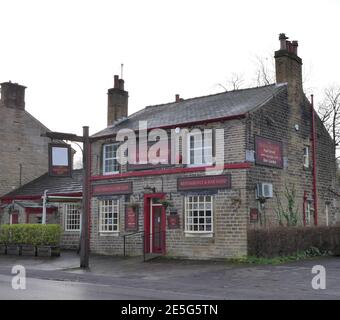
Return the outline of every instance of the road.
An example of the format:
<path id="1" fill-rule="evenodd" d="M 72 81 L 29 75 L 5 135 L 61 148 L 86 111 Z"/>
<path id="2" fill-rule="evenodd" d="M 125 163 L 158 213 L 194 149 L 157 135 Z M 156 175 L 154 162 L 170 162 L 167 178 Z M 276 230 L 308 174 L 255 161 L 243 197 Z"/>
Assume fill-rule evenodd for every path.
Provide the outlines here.
<path id="1" fill-rule="evenodd" d="M 54 270 L 37 266 L 26 265 L 27 281 L 25 290 L 14 290 L 11 285 L 12 277 L 10 264 L 0 263 L 0 299 L 118 299 L 123 300 L 148 299 L 179 299 L 198 300 L 221 299 L 287 299 L 291 300 L 306 299 L 340 299 L 340 257 L 328 257 L 309 260 L 274 266 L 227 265 L 223 263 L 162 261 L 136 264 L 127 264 L 126 260 L 115 260 L 114 264 L 109 263 L 99 272 L 98 270 L 87 272 L 75 268 Z M 312 288 L 311 281 L 314 276 L 311 271 L 314 265 L 323 265 L 326 269 L 326 290 L 316 290 Z"/>

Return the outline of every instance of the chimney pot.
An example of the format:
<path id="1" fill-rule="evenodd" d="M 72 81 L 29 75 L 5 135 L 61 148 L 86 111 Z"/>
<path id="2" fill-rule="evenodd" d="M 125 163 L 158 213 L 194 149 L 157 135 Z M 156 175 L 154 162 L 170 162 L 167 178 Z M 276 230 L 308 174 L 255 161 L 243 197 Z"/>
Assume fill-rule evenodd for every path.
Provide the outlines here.
<path id="1" fill-rule="evenodd" d="M 175 101 L 176 103 L 181 101 L 180 96 L 181 95 L 177 94 L 175 96 Z"/>
<path id="2" fill-rule="evenodd" d="M 118 75 L 114 75 L 114 88 L 119 88 L 119 76 Z"/>
<path id="3" fill-rule="evenodd" d="M 293 42 L 292 40 L 292 47 L 293 53 L 297 55 L 298 41 L 294 40 Z"/>
<path id="4" fill-rule="evenodd" d="M 123 91 L 124 91 L 124 80 L 123 79 L 119 79 L 119 89 Z"/>
<path id="5" fill-rule="evenodd" d="M 286 41 L 289 38 L 284 34 L 286 33 L 281 33 L 279 34 L 280 46 L 280 50 L 287 50 Z"/>

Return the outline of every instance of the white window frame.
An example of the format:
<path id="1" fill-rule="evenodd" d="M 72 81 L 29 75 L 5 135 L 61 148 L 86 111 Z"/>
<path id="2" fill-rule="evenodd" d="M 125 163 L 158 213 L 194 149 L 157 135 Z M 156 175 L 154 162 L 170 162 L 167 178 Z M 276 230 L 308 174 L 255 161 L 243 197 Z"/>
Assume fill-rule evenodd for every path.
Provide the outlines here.
<path id="1" fill-rule="evenodd" d="M 120 214 L 119 205 L 119 200 L 114 199 L 110 199 L 108 200 L 100 200 L 99 203 L 99 232 L 103 234 L 111 234 L 118 233 L 119 231 L 119 218 Z M 112 218 L 104 216 L 106 214 L 112 214 Z M 111 227 L 112 225 L 112 230 L 108 230 L 110 225 Z M 112 221 L 111 223 L 107 223 L 111 218 Z"/>
<path id="2" fill-rule="evenodd" d="M 208 236 L 212 237 L 214 230 L 214 199 L 213 195 L 186 195 L 185 198 L 185 233 L 187 236 L 194 235 Z M 196 219 L 204 218 L 206 220 L 202 223 L 198 222 L 197 223 L 193 222 L 196 217 L 192 214 L 196 211 L 198 215 Z M 193 225 L 194 226 L 197 225 L 198 229 L 202 226 L 204 227 L 204 230 L 192 230 Z M 197 209 L 195 210 L 193 207 L 195 202 L 195 198 L 197 198 Z M 201 218 L 199 211 L 204 211 L 204 214 Z M 206 211 L 210 211 L 210 216 L 206 216 Z M 206 197 L 210 197 L 210 201 L 207 201 Z M 207 223 L 206 219 L 210 219 L 210 223 Z M 208 225 L 210 226 L 210 230 L 206 230 Z M 202 205 L 203 210 L 198 208 Z M 200 197 L 205 197 L 202 201 Z M 210 210 L 208 208 L 210 205 Z"/>
<path id="3" fill-rule="evenodd" d="M 329 226 L 329 204 L 327 203 L 325 203 L 325 214 L 326 222 L 326 226 Z"/>
<path id="4" fill-rule="evenodd" d="M 306 207 L 305 211 L 306 209 L 305 216 L 305 222 L 307 226 L 310 226 L 311 222 L 311 204 L 308 200 L 306 203 Z"/>
<path id="5" fill-rule="evenodd" d="M 207 139 L 211 141 L 211 145 L 210 146 L 206 146 L 204 145 L 205 139 L 204 129 L 203 132 L 201 130 L 197 131 L 190 132 L 187 136 L 187 154 L 188 166 L 192 167 L 209 166 L 213 164 L 212 158 L 213 156 L 213 133 L 211 129 L 206 130 L 211 134 L 211 139 Z M 202 162 L 200 163 L 191 163 L 191 153 L 192 149 L 194 152 L 194 160 L 196 160 L 195 157 L 195 151 L 197 151 L 201 150 L 201 158 Z M 204 155 L 205 157 L 205 150 L 209 150 L 210 148 L 211 152 L 211 155 L 210 153 L 211 161 L 209 162 L 205 162 Z M 199 143 L 199 140 L 198 140 L 194 138 L 194 148 L 191 148 L 191 137 L 199 136 L 200 134 L 201 138 L 201 145 L 195 145 Z"/>
<path id="6" fill-rule="evenodd" d="M 67 232 L 80 232 L 81 230 L 82 216 L 81 212 L 81 208 L 80 203 L 76 203 L 74 202 L 72 203 L 64 203 L 63 206 L 64 225 L 64 230 Z M 71 206 L 76 207 L 74 206 L 78 207 L 79 217 L 79 228 L 75 229 L 71 228 L 69 228 L 69 225 L 73 225 L 68 223 L 69 219 L 69 215 L 71 214 L 70 209 Z M 74 208 L 71 210 L 75 210 L 75 208 Z M 73 221 L 76 219 L 72 219 Z M 75 212 L 71 213 L 74 214 L 74 213 Z"/>
<path id="7" fill-rule="evenodd" d="M 309 158 L 309 147 L 307 146 L 305 146 L 303 150 L 303 164 L 304 168 L 309 168 L 310 163 Z"/>
<path id="8" fill-rule="evenodd" d="M 108 144 L 104 144 L 103 147 L 103 168 L 103 175 L 119 174 L 119 170 L 113 171 L 106 171 L 106 161 L 117 161 L 117 165 L 119 169 L 119 165 L 117 151 L 116 149 L 116 156 L 112 157 L 106 157 L 106 148 L 109 147 L 113 146 L 118 148 L 118 143 L 110 143 Z"/>

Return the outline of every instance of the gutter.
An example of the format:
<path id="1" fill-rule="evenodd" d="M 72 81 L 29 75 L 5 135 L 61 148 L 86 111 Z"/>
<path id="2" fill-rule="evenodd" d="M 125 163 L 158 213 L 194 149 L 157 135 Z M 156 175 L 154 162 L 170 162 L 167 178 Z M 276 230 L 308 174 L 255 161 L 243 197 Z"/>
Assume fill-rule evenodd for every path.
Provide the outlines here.
<path id="1" fill-rule="evenodd" d="M 312 152 L 313 172 L 313 190 L 314 210 L 314 223 L 316 227 L 318 224 L 318 207 L 317 186 L 317 179 L 316 162 L 316 158 L 317 142 L 315 117 L 314 102 L 314 97 L 315 96 L 311 95 L 311 102 L 312 122 Z"/>

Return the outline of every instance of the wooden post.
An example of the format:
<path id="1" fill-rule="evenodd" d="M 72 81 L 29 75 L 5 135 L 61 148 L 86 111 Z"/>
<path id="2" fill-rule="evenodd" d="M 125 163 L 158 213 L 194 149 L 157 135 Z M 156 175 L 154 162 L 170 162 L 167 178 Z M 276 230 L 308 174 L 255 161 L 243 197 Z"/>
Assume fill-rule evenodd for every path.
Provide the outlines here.
<path id="1" fill-rule="evenodd" d="M 80 268 L 89 268 L 89 176 L 90 168 L 88 167 L 90 162 L 89 159 L 89 127 L 84 125 L 83 130 L 83 188 L 82 211 L 82 220 L 81 237 L 80 260 Z"/>

